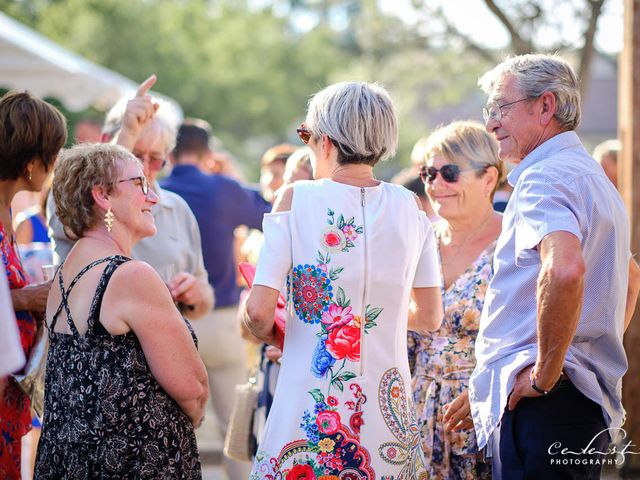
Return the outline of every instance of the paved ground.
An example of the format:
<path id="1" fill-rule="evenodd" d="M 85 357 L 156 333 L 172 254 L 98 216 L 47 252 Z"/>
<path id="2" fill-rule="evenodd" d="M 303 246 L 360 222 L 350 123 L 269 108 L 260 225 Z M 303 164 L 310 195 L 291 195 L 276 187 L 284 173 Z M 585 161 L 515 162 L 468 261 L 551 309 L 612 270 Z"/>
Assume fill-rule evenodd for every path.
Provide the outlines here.
<path id="1" fill-rule="evenodd" d="M 221 466 L 222 456 L 224 441 L 219 432 L 219 428 L 214 414 L 209 403 L 205 412 L 205 421 L 201 427 L 196 432 L 199 450 L 200 450 L 203 470 L 203 480 L 228 480 L 227 476 Z"/>

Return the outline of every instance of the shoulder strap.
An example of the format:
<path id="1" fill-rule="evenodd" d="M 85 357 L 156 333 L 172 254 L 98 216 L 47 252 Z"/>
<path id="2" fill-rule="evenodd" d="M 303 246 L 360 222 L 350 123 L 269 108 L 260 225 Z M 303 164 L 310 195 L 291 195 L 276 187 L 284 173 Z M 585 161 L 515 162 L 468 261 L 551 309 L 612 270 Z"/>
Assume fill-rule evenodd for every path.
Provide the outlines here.
<path id="1" fill-rule="evenodd" d="M 118 267 L 132 259 L 122 256 L 114 256 L 104 270 L 100 279 L 89 311 L 88 320 L 88 328 L 87 335 L 94 335 L 94 329 L 97 328 L 100 334 L 109 334 L 97 318 L 99 315 L 105 291 L 113 274 Z"/>
<path id="2" fill-rule="evenodd" d="M 57 274 L 61 296 L 61 301 L 55 314 L 53 315 L 51 324 L 49 327 L 49 333 L 53 332 L 57 319 L 63 308 L 65 310 L 67 317 L 67 323 L 72 333 L 77 336 L 79 333 L 73 321 L 71 313 L 68 304 L 68 298 L 72 290 L 83 275 L 92 268 L 100 264 L 119 256 L 111 256 L 93 261 L 82 269 L 72 280 L 67 290 L 65 290 L 63 279 L 63 264 L 58 269 Z"/>

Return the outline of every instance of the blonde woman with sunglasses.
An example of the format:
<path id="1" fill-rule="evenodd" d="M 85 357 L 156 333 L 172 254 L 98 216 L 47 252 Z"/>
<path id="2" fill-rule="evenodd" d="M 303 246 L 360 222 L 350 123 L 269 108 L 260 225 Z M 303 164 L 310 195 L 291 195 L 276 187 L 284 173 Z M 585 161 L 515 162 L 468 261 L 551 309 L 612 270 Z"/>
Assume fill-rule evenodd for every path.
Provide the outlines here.
<path id="1" fill-rule="evenodd" d="M 490 465 L 482 462 L 478 450 L 471 420 L 467 390 L 469 378 L 475 365 L 474 348 L 486 288 L 493 273 L 492 258 L 497 238 L 501 229 L 501 215 L 493 210 L 492 198 L 503 172 L 503 164 L 498 158 L 496 141 L 476 122 L 454 122 L 433 132 L 427 141 L 424 164 L 420 168 L 420 174 L 433 207 L 442 220 L 434 224 L 442 270 L 442 290 L 444 317 L 440 330 L 422 335 L 413 332 L 409 334 L 410 355 L 415 363 L 412 384 L 422 438 L 422 445 L 431 479 L 490 478 Z"/>

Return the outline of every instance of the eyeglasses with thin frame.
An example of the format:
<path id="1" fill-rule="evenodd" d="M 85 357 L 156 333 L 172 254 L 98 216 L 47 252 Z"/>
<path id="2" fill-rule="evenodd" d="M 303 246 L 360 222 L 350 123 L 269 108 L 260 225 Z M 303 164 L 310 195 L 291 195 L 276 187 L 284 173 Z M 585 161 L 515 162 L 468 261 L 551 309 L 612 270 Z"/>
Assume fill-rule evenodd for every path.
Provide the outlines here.
<path id="1" fill-rule="evenodd" d="M 304 123 L 302 123 L 296 130 L 297 133 L 300 139 L 304 144 L 308 144 L 310 140 L 312 135 L 311 131 L 307 129 Z"/>
<path id="2" fill-rule="evenodd" d="M 484 121 L 486 124 L 489 120 L 493 120 L 499 123 L 502 119 L 503 115 L 502 109 L 509 106 L 537 97 L 533 96 L 530 96 L 511 102 L 506 103 L 501 105 L 496 102 L 493 102 L 484 107 L 482 111 Z"/>
<path id="3" fill-rule="evenodd" d="M 444 181 L 448 183 L 454 183 L 458 182 L 461 173 L 465 171 L 470 171 L 485 170 L 491 165 L 487 164 L 474 167 L 462 169 L 457 164 L 445 164 L 439 169 L 432 166 L 428 167 L 425 165 L 420 166 L 420 177 L 424 184 L 430 184 L 434 182 L 439 172 Z"/>
<path id="4" fill-rule="evenodd" d="M 145 156 L 148 158 L 149 166 L 150 170 L 158 171 L 162 170 L 168 161 L 163 157 L 156 154 L 155 155 L 151 153 L 147 154 L 146 155 L 142 153 L 134 151 L 133 154 L 134 156 L 144 163 L 145 161 Z"/>
<path id="5" fill-rule="evenodd" d="M 145 196 L 148 195 L 149 191 L 149 184 L 147 178 L 144 176 L 137 176 L 135 177 L 128 178 L 126 179 L 118 180 L 117 184 L 118 183 L 126 182 L 130 181 L 139 180 L 140 182 L 139 186 L 141 187 L 142 192 Z"/>

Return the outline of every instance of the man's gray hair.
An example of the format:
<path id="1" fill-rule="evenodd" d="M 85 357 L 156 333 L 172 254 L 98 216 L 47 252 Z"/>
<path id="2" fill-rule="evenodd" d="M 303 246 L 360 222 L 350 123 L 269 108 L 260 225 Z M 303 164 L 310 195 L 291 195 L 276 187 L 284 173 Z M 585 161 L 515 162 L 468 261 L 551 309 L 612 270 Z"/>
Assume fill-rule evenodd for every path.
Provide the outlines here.
<path id="1" fill-rule="evenodd" d="M 523 55 L 510 57 L 480 77 L 478 84 L 483 91 L 490 95 L 495 85 L 499 81 L 507 74 L 512 74 L 515 78 L 516 86 L 522 95 L 526 97 L 537 97 L 548 91 L 554 94 L 556 101 L 556 108 L 555 117 L 563 129 L 574 130 L 578 127 L 581 117 L 579 82 L 573 68 L 557 54 L 527 54 Z"/>
<path id="2" fill-rule="evenodd" d="M 157 97 L 153 97 L 152 101 L 158 104 L 159 106 L 153 119 L 152 123 L 160 127 L 166 151 L 171 151 L 175 146 L 178 125 L 182 122 L 176 117 L 173 106 L 167 101 Z M 127 104 L 131 97 L 127 96 L 120 99 L 107 113 L 102 131 L 110 139 L 114 139 L 122 127 L 122 124 Z"/>
<path id="3" fill-rule="evenodd" d="M 339 163 L 363 163 L 372 165 L 395 154 L 398 138 L 397 120 L 392 100 L 384 88 L 376 84 L 361 82 L 342 82 L 331 85 L 314 95 L 310 101 L 305 124 L 314 137 L 318 138 L 325 134 L 337 145 Z"/>

